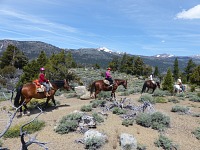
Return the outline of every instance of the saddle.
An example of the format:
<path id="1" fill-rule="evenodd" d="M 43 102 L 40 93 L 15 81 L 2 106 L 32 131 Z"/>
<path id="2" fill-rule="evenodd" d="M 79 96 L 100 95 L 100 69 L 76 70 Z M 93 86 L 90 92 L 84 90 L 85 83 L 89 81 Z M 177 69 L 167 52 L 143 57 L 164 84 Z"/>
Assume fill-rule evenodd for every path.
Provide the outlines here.
<path id="1" fill-rule="evenodd" d="M 33 82 L 36 86 L 37 93 L 38 92 L 44 92 L 45 90 L 45 86 L 41 84 L 40 84 L 38 79 L 34 80 Z M 53 87 L 51 83 L 49 81 L 50 87 L 51 90 Z"/>
<path id="2" fill-rule="evenodd" d="M 106 85 L 110 85 L 110 82 L 108 80 L 104 79 L 103 81 Z"/>

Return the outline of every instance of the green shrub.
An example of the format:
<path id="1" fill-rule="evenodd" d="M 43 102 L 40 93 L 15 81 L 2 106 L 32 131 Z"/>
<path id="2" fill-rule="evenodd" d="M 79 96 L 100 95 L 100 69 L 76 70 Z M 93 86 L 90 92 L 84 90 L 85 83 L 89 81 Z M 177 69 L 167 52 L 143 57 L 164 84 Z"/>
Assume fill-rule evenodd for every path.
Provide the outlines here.
<path id="1" fill-rule="evenodd" d="M 196 129 L 196 130 L 192 132 L 199 141 L 200 139 L 200 127 L 199 127 L 197 128 Z"/>
<path id="2" fill-rule="evenodd" d="M 171 95 L 168 91 L 164 90 L 166 91 L 158 89 L 154 91 L 153 96 L 157 96 L 162 97 Z"/>
<path id="3" fill-rule="evenodd" d="M 71 114 L 70 114 L 66 116 L 62 117 L 62 118 L 59 122 L 58 126 L 56 127 L 55 132 L 59 133 L 60 134 L 64 134 L 75 131 L 77 129 L 79 121 L 82 119 L 80 118 L 84 115 L 81 113 L 73 113 Z"/>
<path id="4" fill-rule="evenodd" d="M 137 115 L 136 119 L 136 123 L 142 126 L 146 127 L 150 127 L 152 123 L 151 124 L 152 119 L 150 114 L 144 113 L 139 113 L 141 114 Z"/>
<path id="5" fill-rule="evenodd" d="M 93 113 L 92 116 L 93 116 L 95 121 L 99 123 L 104 122 L 104 118 L 97 113 Z"/>
<path id="6" fill-rule="evenodd" d="M 43 121 L 36 120 L 32 122 L 23 128 L 23 131 L 26 131 L 30 134 L 40 130 L 45 126 L 45 122 Z M 5 138 L 14 138 L 19 136 L 20 134 L 20 128 L 22 125 L 22 123 L 19 124 L 14 126 L 9 129 L 8 130 L 4 135 Z"/>
<path id="7" fill-rule="evenodd" d="M 102 99 L 110 98 L 111 96 L 111 92 L 109 91 L 102 91 L 98 94 L 98 98 L 99 100 Z"/>
<path id="8" fill-rule="evenodd" d="M 189 108 L 184 106 L 179 106 L 175 105 L 177 106 L 173 106 L 171 112 L 177 112 L 188 113 L 189 112 Z"/>
<path id="9" fill-rule="evenodd" d="M 198 114 L 194 114 L 191 116 L 196 117 L 200 117 L 200 113 Z"/>
<path id="10" fill-rule="evenodd" d="M 192 85 L 190 89 L 191 92 L 194 92 L 196 87 L 195 85 Z"/>
<path id="11" fill-rule="evenodd" d="M 173 144 L 173 142 L 169 139 L 166 137 L 162 135 L 160 135 L 158 140 L 155 142 L 154 143 L 157 147 L 161 147 L 165 150 L 172 150 L 174 148 L 178 149 L 178 146 Z"/>
<path id="12" fill-rule="evenodd" d="M 181 102 L 175 97 L 172 97 L 168 99 L 168 102 L 179 103 Z"/>
<path id="13" fill-rule="evenodd" d="M 66 121 L 58 125 L 56 129 L 55 128 L 55 132 L 59 133 L 60 134 L 65 134 L 71 132 L 76 131 L 76 130 L 78 126 L 78 122 L 75 120 L 66 120 Z"/>
<path id="14" fill-rule="evenodd" d="M 113 111 L 113 114 L 121 115 L 119 114 L 125 114 L 126 111 L 122 109 L 121 109 L 118 107 L 114 107 L 112 113 Z"/>
<path id="15" fill-rule="evenodd" d="M 92 106 L 90 105 L 85 105 L 81 107 L 81 111 L 88 112 L 92 111 Z"/>
<path id="16" fill-rule="evenodd" d="M 120 92 L 122 93 L 119 95 L 124 96 L 129 96 L 131 94 L 129 90 L 128 90 L 124 92 Z"/>
<path id="17" fill-rule="evenodd" d="M 148 101 L 153 104 L 155 104 L 155 101 L 151 94 L 144 94 L 140 97 L 139 102 L 142 102 L 142 100 L 147 101 Z"/>
<path id="18" fill-rule="evenodd" d="M 161 97 L 155 97 L 154 99 L 155 103 L 167 103 L 168 102 L 165 98 Z"/>
<path id="19" fill-rule="evenodd" d="M 185 93 L 181 92 L 183 93 L 179 93 L 175 95 L 178 97 L 183 97 L 184 98 L 185 97 Z"/>
<path id="20" fill-rule="evenodd" d="M 146 150 L 147 149 L 146 146 L 139 143 L 137 146 L 137 150 Z"/>
<path id="21" fill-rule="evenodd" d="M 85 145 L 85 149 L 94 150 L 98 149 L 104 145 L 105 144 L 105 140 L 103 138 L 97 137 L 93 136 L 95 137 L 89 138 L 88 137 L 84 143 Z"/>
<path id="22" fill-rule="evenodd" d="M 107 102 L 104 100 L 95 100 L 91 101 L 91 104 L 92 108 L 97 108 L 99 106 L 105 106 L 103 105 Z"/>
<path id="23" fill-rule="evenodd" d="M 67 120 L 76 120 L 78 123 L 80 121 L 83 115 L 82 113 L 72 113 L 68 115 L 63 117 L 60 121 L 60 123 L 63 123 Z"/>
<path id="24" fill-rule="evenodd" d="M 159 112 L 156 112 L 151 115 L 152 123 L 152 128 L 158 130 L 163 130 L 165 128 L 170 126 L 170 120 L 169 116 L 167 116 Z"/>
<path id="25" fill-rule="evenodd" d="M 198 91 L 197 96 L 200 97 L 200 92 L 199 93 Z"/>
<path id="26" fill-rule="evenodd" d="M 189 100 L 195 102 L 200 102 L 200 97 L 196 95 L 194 95 L 190 97 Z"/>
<path id="27" fill-rule="evenodd" d="M 122 121 L 122 125 L 126 126 L 127 128 L 129 125 L 133 125 L 134 119 L 125 119 Z"/>

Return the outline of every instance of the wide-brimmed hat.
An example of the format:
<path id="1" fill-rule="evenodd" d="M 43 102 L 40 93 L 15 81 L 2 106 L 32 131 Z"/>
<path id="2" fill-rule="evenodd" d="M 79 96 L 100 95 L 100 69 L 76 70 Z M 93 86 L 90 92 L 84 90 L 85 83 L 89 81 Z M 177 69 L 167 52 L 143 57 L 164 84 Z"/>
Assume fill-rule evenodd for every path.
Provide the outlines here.
<path id="1" fill-rule="evenodd" d="M 108 69 L 107 67 L 107 70 L 111 70 L 110 66 Z"/>

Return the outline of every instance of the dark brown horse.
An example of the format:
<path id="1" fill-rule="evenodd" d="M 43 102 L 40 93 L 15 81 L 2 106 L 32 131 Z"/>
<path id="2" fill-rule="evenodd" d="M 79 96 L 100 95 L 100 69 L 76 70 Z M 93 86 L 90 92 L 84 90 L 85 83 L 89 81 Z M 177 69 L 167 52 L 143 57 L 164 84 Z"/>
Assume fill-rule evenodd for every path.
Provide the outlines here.
<path id="1" fill-rule="evenodd" d="M 94 91 L 95 93 L 94 95 L 96 100 L 97 97 L 97 93 L 98 94 L 102 91 L 112 91 L 111 94 L 112 99 L 114 97 L 115 99 L 115 92 L 119 85 L 123 85 L 124 88 L 127 89 L 127 80 L 119 79 L 114 79 L 114 83 L 113 86 L 108 86 L 110 85 L 105 84 L 103 80 L 98 80 L 93 82 L 91 86 L 90 93 L 91 97 Z"/>
<path id="2" fill-rule="evenodd" d="M 37 88 L 35 83 L 29 83 L 25 84 L 17 89 L 17 93 L 15 98 L 14 101 L 14 106 L 17 107 L 21 106 L 23 103 L 23 105 L 25 108 L 25 110 L 29 110 L 28 109 L 26 105 L 32 98 L 40 99 L 47 98 L 45 106 L 45 107 L 47 106 L 50 99 L 52 99 L 54 106 L 56 106 L 55 99 L 54 100 L 54 95 L 58 89 L 63 88 L 67 90 L 70 90 L 70 87 L 67 81 L 68 80 L 56 80 L 51 82 L 52 86 L 51 90 L 50 91 L 50 95 L 51 96 L 47 97 L 46 96 L 45 92 L 37 92 Z M 20 109 L 20 114 L 22 114 L 22 106 Z M 30 113 L 29 111 L 26 113 Z M 20 99 L 21 96 L 21 101 Z"/>
<path id="3" fill-rule="evenodd" d="M 141 93 L 145 92 L 145 91 L 148 92 L 150 88 L 151 90 L 152 88 L 152 95 L 153 93 L 157 87 L 160 88 L 160 84 L 157 80 L 156 82 L 154 81 L 148 80 L 144 82 L 143 87 Z M 147 87 L 147 91 L 146 90 Z M 153 82 L 154 82 L 154 83 L 153 84 Z"/>

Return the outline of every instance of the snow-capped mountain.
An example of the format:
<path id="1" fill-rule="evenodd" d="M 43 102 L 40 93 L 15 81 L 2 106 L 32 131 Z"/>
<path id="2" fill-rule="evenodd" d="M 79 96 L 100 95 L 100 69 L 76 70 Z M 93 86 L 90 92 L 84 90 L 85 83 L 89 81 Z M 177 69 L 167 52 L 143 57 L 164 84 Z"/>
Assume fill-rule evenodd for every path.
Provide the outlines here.
<path id="1" fill-rule="evenodd" d="M 161 58 L 164 58 L 175 57 L 174 55 L 168 54 L 158 54 L 153 57 Z"/>
<path id="2" fill-rule="evenodd" d="M 113 51 L 105 47 L 102 47 L 97 49 L 99 51 L 104 51 L 110 53 L 114 52 Z"/>

